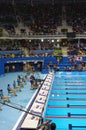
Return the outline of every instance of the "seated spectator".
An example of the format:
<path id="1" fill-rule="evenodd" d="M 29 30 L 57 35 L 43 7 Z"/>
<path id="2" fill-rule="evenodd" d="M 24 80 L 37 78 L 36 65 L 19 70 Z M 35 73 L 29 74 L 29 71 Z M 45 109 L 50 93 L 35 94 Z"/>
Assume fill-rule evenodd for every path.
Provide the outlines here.
<path id="1" fill-rule="evenodd" d="M 60 68 L 56 65 L 53 66 L 54 72 L 59 71 L 60 71 Z"/>
<path id="2" fill-rule="evenodd" d="M 3 99 L 4 99 L 8 102 L 10 102 L 10 98 L 9 97 L 4 95 L 3 92 L 2 88 L 1 90 L 0 88 L 0 98 Z"/>
<path id="3" fill-rule="evenodd" d="M 50 128 L 50 130 L 56 130 L 56 124 L 55 123 L 51 123 Z"/>
<path id="4" fill-rule="evenodd" d="M 12 65 L 12 72 L 15 72 L 15 65 Z"/>
<path id="5" fill-rule="evenodd" d="M 22 82 L 22 75 L 18 75 L 17 81 L 18 85 L 19 86 L 23 87 L 24 86 L 24 82 Z"/>
<path id="6" fill-rule="evenodd" d="M 55 69 L 53 67 L 54 65 L 51 60 L 47 66 L 48 68 L 49 73 L 50 72 L 51 72 Z"/>
<path id="7" fill-rule="evenodd" d="M 25 76 L 26 81 L 29 81 L 30 77 L 30 72 L 27 72 Z"/>
<path id="8" fill-rule="evenodd" d="M 16 81 L 14 79 L 13 84 L 14 89 L 18 89 L 18 91 L 21 91 L 21 86 L 16 85 Z"/>
<path id="9" fill-rule="evenodd" d="M 34 75 L 31 75 L 30 78 L 31 79 L 35 80 L 35 79 Z"/>
<path id="10" fill-rule="evenodd" d="M 34 89 L 36 84 L 35 78 L 32 74 L 30 77 L 31 89 Z"/>
<path id="11" fill-rule="evenodd" d="M 22 76 L 22 84 L 24 85 L 26 82 L 26 76 Z"/>
<path id="12" fill-rule="evenodd" d="M 9 55 L 11 56 L 9 57 L 14 58 L 15 56 L 15 54 L 13 53 Z"/>
<path id="13" fill-rule="evenodd" d="M 64 71 L 67 71 L 67 66 L 64 66 Z"/>
<path id="14" fill-rule="evenodd" d="M 35 68 L 36 67 L 32 66 L 32 71 L 31 69 L 33 76 L 35 73 Z"/>
<path id="15" fill-rule="evenodd" d="M 10 85 L 9 83 L 7 87 L 8 92 L 9 93 L 7 94 L 12 93 L 15 95 L 13 96 L 17 96 L 16 92 L 12 87 L 11 89 Z"/>

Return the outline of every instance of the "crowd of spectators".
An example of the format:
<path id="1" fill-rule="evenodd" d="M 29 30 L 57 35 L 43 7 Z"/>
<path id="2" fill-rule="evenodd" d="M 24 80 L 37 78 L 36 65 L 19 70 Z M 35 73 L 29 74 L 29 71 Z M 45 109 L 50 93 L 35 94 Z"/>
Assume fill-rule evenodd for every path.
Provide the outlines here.
<path id="1" fill-rule="evenodd" d="M 46 40 L 43 41 L 39 40 L 8 40 L 0 41 L 1 42 L 0 51 L 0 58 L 7 58 L 12 57 L 10 58 L 19 57 L 28 57 L 32 56 L 33 57 L 37 57 L 39 56 L 44 57 L 49 56 L 49 57 L 53 56 L 57 57 L 57 61 L 54 65 L 53 63 L 53 67 L 51 67 L 47 64 L 46 67 L 49 70 L 53 70 L 50 68 L 52 68 L 56 71 L 60 71 L 62 69 L 59 67 L 64 66 L 64 71 L 75 71 L 77 69 L 78 71 L 85 70 L 86 70 L 86 66 L 84 61 L 82 57 L 85 56 L 86 56 L 86 47 L 85 40 L 80 40 L 74 39 L 76 40 L 66 40 L 59 43 L 59 42 L 54 41 L 54 42 Z M 70 59 L 66 62 L 66 59 L 65 62 L 63 61 L 64 57 L 63 51 L 62 50 L 66 47 L 67 49 L 67 55 L 66 57 Z M 60 59 L 61 57 L 61 61 Z M 37 53 L 38 52 L 40 53 Z"/>
<path id="2" fill-rule="evenodd" d="M 21 3 L 21 1 L 18 5 L 15 0 L 14 3 L 10 2 L 6 3 L 1 2 L 0 5 L 0 26 L 4 28 L 8 33 L 10 35 L 18 35 L 18 31 L 16 31 L 16 28 L 18 28 L 19 23 L 23 23 L 24 26 L 20 28 L 19 29 L 19 34 L 28 35 L 48 35 L 48 34 L 52 35 L 56 34 L 60 34 L 63 32 L 59 31 L 58 32 L 58 27 L 61 26 L 62 26 L 62 6 L 64 5 L 56 3 L 55 4 L 49 3 L 38 3 L 33 5 L 30 3 Z M 85 4 L 74 3 L 72 4 L 65 5 L 66 13 L 66 19 L 68 26 L 71 26 L 74 32 L 79 33 L 81 34 L 86 32 L 86 27 L 85 22 L 86 24 L 86 20 L 85 13 L 86 15 L 85 8 Z M 28 32 L 27 30 L 26 32 L 26 28 L 23 27 L 27 27 Z"/>
<path id="3" fill-rule="evenodd" d="M 84 61 L 82 57 L 72 56 L 71 57 L 70 55 L 69 60 L 70 65 L 69 66 L 65 66 L 64 69 L 64 71 L 86 71 L 86 61 Z"/>
<path id="4" fill-rule="evenodd" d="M 69 42 L 67 46 L 67 51 L 68 55 L 75 55 L 82 56 L 86 56 L 86 47 L 85 40 L 82 40 L 78 42 L 77 43 L 75 39 L 75 42 L 74 40 L 70 42 Z"/>
<path id="5" fill-rule="evenodd" d="M 19 41 L 15 40 L 10 40 L 6 39 L 8 40 L 0 40 L 0 51 L 7 51 L 10 50 L 8 51 L 13 50 L 21 50 L 21 45 Z"/>
<path id="6" fill-rule="evenodd" d="M 86 56 L 86 48 L 85 39 L 83 42 L 79 42 L 77 43 L 73 41 L 68 43 L 67 49 L 68 49 L 67 53 L 68 53 L 69 62 L 71 66 L 68 66 L 64 67 L 64 70 L 67 71 L 77 71 L 75 70 L 82 71 L 86 71 L 86 61 L 84 61 L 82 57 L 85 56 Z"/>
<path id="7" fill-rule="evenodd" d="M 59 42 L 56 41 L 58 40 L 51 41 L 53 40 L 41 40 L 43 41 L 39 40 L 0 40 L 0 57 L 22 57 L 37 56 L 56 56 L 61 55 L 59 56 L 63 55 L 62 52 L 62 48 L 66 47 L 67 49 L 67 55 L 69 56 L 71 55 L 86 56 L 86 48 L 85 39 L 80 40 L 76 39 L 74 41 L 74 39 L 72 40 L 65 40 L 65 41 L 63 40 Z"/>
<path id="8" fill-rule="evenodd" d="M 14 12 L 14 7 L 13 9 L 12 3 L 7 3 L 9 2 L 3 3 L 5 2 L 0 2 L 0 27 L 1 27 L 6 30 L 9 34 L 14 34 L 15 32 L 15 27 L 17 24 L 16 16 Z"/>
<path id="9" fill-rule="evenodd" d="M 66 10 L 67 14 L 66 17 L 67 15 L 66 19 L 67 17 L 67 24 L 70 26 L 72 26 L 74 32 L 75 32 L 79 34 L 85 34 L 86 32 L 86 15 L 85 17 L 86 11 L 86 4 L 84 3 L 76 3 L 78 4 L 73 4 L 69 5 L 66 7 L 67 11 Z"/>
<path id="10" fill-rule="evenodd" d="M 22 5 L 21 1 L 18 5 L 15 1 L 14 3 L 8 2 L 10 3 L 0 3 L 0 20 L 1 26 L 7 30 L 10 35 L 12 34 L 16 34 L 15 29 L 16 25 L 17 27 L 20 22 L 24 23 L 23 24 L 23 25 L 28 27 L 28 35 L 41 34 L 55 34 L 57 30 L 57 28 L 60 24 L 61 26 L 61 5 L 60 7 L 56 5 L 46 4 L 37 4 L 33 6 L 32 7 L 31 3 L 23 3 Z M 25 29 L 22 28 L 21 27 L 20 32 L 24 34 L 26 34 L 26 33 Z M 21 31 L 21 30 L 25 30 L 23 31 Z"/>
<path id="11" fill-rule="evenodd" d="M 45 41 L 37 40 L 0 40 L 0 53 L 2 56 L 0 57 L 8 57 L 12 56 L 10 57 L 15 57 L 15 56 L 11 55 L 14 53 L 14 55 L 16 54 L 16 57 L 24 57 L 35 56 L 44 56 L 53 55 L 55 50 L 59 50 L 58 53 L 62 54 L 61 50 L 60 52 L 61 49 L 59 45 L 59 43 L 57 43 L 57 41 L 52 42 L 52 40 L 48 41 L 50 40 L 43 40 Z"/>

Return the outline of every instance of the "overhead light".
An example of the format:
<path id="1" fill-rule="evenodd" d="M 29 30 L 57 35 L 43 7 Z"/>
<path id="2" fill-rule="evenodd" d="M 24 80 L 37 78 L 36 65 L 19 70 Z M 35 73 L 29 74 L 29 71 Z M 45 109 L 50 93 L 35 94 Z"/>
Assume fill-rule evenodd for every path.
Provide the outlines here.
<path id="1" fill-rule="evenodd" d="M 61 40 L 57 39 L 57 43 L 58 42 Z"/>
<path id="2" fill-rule="evenodd" d="M 54 40 L 51 41 L 54 42 Z"/>
<path id="3" fill-rule="evenodd" d="M 31 42 L 31 40 L 28 41 Z"/>
<path id="4" fill-rule="evenodd" d="M 41 43 L 42 42 L 45 40 L 41 39 Z"/>

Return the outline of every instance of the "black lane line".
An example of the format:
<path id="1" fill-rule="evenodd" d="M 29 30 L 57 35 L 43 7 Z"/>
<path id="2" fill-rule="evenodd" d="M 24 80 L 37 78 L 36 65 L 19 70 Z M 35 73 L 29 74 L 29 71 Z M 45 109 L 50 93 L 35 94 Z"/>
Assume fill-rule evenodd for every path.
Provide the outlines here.
<path id="1" fill-rule="evenodd" d="M 79 116 L 83 117 L 82 116 L 86 117 L 86 114 L 74 114 L 68 113 L 68 117 L 73 116 L 78 116 L 81 117 Z"/>
<path id="2" fill-rule="evenodd" d="M 62 84 L 54 84 L 56 85 L 52 84 L 55 86 L 86 86 L 86 84 L 64 84 L 60 83 Z"/>
<path id="3" fill-rule="evenodd" d="M 67 88 L 52 88 L 52 90 L 86 90 L 86 88 L 80 88 L 82 87 L 74 88 L 69 88 L 65 87 Z"/>
<path id="4" fill-rule="evenodd" d="M 65 118 L 69 119 L 67 118 L 79 119 L 85 119 L 86 121 L 86 117 L 80 117 L 76 116 L 72 117 L 64 116 L 55 116 L 47 115 L 46 118 Z"/>
<path id="5" fill-rule="evenodd" d="M 86 93 L 74 93 L 66 92 L 66 94 L 77 94 L 82 95 L 86 95 Z"/>
<path id="6" fill-rule="evenodd" d="M 65 84 L 65 86 L 86 86 L 86 84 Z"/>
<path id="7" fill-rule="evenodd" d="M 67 92 L 65 93 L 50 93 L 53 95 L 77 95 L 75 96 L 80 95 L 81 96 L 82 95 L 86 95 L 86 93 L 71 93 Z"/>
<path id="8" fill-rule="evenodd" d="M 75 101 L 86 101 L 86 98 L 68 98 L 67 96 L 66 100 Z"/>
<path id="9" fill-rule="evenodd" d="M 57 101 L 86 101 L 86 98 L 65 98 L 67 99 L 63 98 L 57 98 L 59 99 L 55 98 L 51 98 L 48 100 Z"/>
<path id="10" fill-rule="evenodd" d="M 67 104 L 67 107 L 86 107 L 86 105 L 73 105 Z"/>
<path id="11" fill-rule="evenodd" d="M 77 86 L 77 85 L 81 86 L 82 84 L 82 86 L 86 85 L 86 82 L 80 82 L 82 83 L 77 82 L 79 83 L 75 82 L 56 82 L 58 83 L 53 83 L 53 85 L 69 85 L 67 86 L 73 85 Z"/>
<path id="12" fill-rule="evenodd" d="M 72 105 L 68 104 L 65 106 L 54 106 L 48 105 L 48 108 L 77 108 L 86 109 L 86 105 Z"/>
<path id="13" fill-rule="evenodd" d="M 78 126 L 74 126 L 71 124 L 68 125 L 69 129 L 70 130 L 72 130 L 72 128 L 82 128 L 80 129 L 85 128 L 85 130 L 86 130 L 86 126 L 82 126 L 76 125 Z"/>

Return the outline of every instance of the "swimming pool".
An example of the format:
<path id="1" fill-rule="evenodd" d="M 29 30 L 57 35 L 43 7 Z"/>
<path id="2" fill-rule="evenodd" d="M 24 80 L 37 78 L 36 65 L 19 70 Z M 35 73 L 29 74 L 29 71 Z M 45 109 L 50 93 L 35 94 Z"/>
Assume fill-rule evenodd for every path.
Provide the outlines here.
<path id="1" fill-rule="evenodd" d="M 48 98 L 44 115 L 44 120 L 46 120 L 48 119 L 53 121 L 51 122 L 55 122 L 57 126 L 57 130 L 86 130 L 86 107 L 86 84 L 85 77 L 86 79 L 86 72 L 58 72 L 55 74 L 55 78 L 53 79 L 53 83 Z M 22 111 L 16 109 L 3 105 L 1 105 L 2 109 L 2 111 L 0 111 L 0 130 L 12 130 L 14 127 L 19 118 L 22 114 Z M 31 83 L 27 82 L 22 89 L 22 92 L 17 92 L 18 97 L 11 96 L 11 104 L 13 104 L 13 106 L 17 106 L 22 109 L 25 109 L 26 106 L 30 101 L 32 97 L 36 92 L 36 90 L 30 90 L 30 84 Z M 18 74 L 22 74 L 25 75 L 24 71 L 19 73 L 11 73 L 0 76 L 0 84 L 1 84 L 0 88 L 3 88 L 5 94 L 7 94 L 7 90 L 6 88 L 8 83 L 12 84 L 13 80 L 16 79 Z M 38 78 L 39 74 L 42 78 L 47 75 L 41 73 L 36 75 Z"/>
<path id="2" fill-rule="evenodd" d="M 57 130 L 86 130 L 86 72 L 57 72 L 54 79 L 48 100 L 46 108 L 44 115 L 44 120 L 48 120 L 46 119 L 52 120 L 52 122 L 55 122 L 57 127 Z"/>

